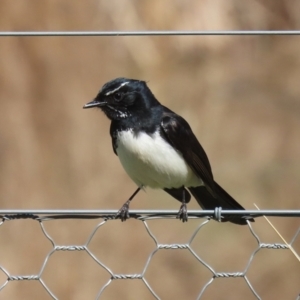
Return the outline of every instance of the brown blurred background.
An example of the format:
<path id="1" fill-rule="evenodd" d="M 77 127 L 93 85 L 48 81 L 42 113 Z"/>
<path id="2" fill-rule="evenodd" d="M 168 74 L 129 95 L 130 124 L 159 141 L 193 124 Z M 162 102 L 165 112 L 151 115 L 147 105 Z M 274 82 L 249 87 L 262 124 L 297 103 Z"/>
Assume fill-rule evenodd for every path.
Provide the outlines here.
<path id="1" fill-rule="evenodd" d="M 99 110 L 83 111 L 82 106 L 93 98 L 105 82 L 119 76 L 148 80 L 149 86 L 161 102 L 183 116 L 188 120 L 209 156 L 216 180 L 246 208 L 254 210 L 254 202 L 262 209 L 299 209 L 300 182 L 300 83 L 300 36 L 193 36 L 147 37 L 1 37 L 0 43 L 0 209 L 118 209 L 135 188 L 112 151 L 109 133 L 109 122 Z M 165 0 L 139 1 L 101 0 L 97 1 L 45 0 L 16 1 L 2 0 L 0 4 L 0 31 L 95 30 L 266 30 L 300 29 L 299 13 L 300 5 L 298 1 L 275 1 L 205 0 L 201 1 Z M 110 220 L 96 232 L 89 248 L 99 259 L 115 273 L 141 273 L 148 257 L 156 247 L 140 221 L 130 220 L 124 223 Z M 160 250 L 154 256 L 144 277 L 161 299 L 194 299 L 212 276 L 187 250 Z M 41 277 L 58 299 L 93 299 L 110 277 L 86 252 L 56 252 L 50 258 Z M 192 244 L 194 251 L 218 272 L 243 272 L 257 243 L 247 228 L 212 221 L 198 233 Z M 0 264 L 12 275 L 38 274 L 46 256 L 52 248 L 35 220 L 6 221 L 0 228 Z M 247 277 L 262 299 L 295 299 L 300 291 L 300 262 L 287 250 L 261 250 L 252 261 Z M 57 245 L 84 244 L 99 221 L 60 220 L 43 223 L 45 228 Z M 176 220 L 158 220 L 147 222 L 159 243 L 186 243 L 202 220 L 191 220 L 185 225 Z M 200 299 L 256 299 L 243 279 L 224 279 L 215 279 Z M 113 281 L 100 299 L 154 299 L 141 280 Z M 0 293 L 0 299 L 52 299 L 37 281 L 10 282 Z M 136 197 L 131 207 L 135 209 L 178 209 L 179 203 L 160 191 L 147 190 Z M 299 218 L 270 218 L 289 243 L 300 225 Z M 267 243 L 282 242 L 262 217 L 253 226 L 261 241 Z M 300 254 L 300 236 L 293 243 Z M 0 287 L 7 277 L 0 270 Z M 199 209 L 193 200 L 189 209 Z"/>

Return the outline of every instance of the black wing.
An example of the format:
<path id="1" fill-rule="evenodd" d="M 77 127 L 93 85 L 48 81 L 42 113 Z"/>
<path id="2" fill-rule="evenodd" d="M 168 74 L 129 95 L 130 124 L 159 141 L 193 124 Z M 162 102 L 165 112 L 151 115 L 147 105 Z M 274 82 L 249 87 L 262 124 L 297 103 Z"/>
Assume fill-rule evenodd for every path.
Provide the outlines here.
<path id="1" fill-rule="evenodd" d="M 180 116 L 171 111 L 164 107 L 164 112 L 162 116 L 161 126 L 162 132 L 162 136 L 177 150 L 181 153 L 186 162 L 195 173 L 204 183 L 209 192 L 214 196 L 215 185 L 211 168 L 208 158 L 204 150 L 198 141 L 188 123 Z"/>

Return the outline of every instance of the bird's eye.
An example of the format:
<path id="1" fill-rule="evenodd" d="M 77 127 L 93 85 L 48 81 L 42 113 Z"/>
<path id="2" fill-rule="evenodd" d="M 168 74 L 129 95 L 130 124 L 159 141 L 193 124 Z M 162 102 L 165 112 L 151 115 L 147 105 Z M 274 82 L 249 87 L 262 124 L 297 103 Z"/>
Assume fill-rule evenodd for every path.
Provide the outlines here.
<path id="1" fill-rule="evenodd" d="M 114 100 L 116 101 L 120 101 L 122 97 L 122 93 L 120 92 L 118 92 L 114 94 Z"/>

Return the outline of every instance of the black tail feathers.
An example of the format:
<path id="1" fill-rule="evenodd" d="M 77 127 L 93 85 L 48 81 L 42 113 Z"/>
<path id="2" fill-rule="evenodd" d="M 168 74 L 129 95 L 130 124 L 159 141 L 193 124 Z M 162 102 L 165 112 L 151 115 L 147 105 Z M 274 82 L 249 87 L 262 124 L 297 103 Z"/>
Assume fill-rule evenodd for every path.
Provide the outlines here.
<path id="1" fill-rule="evenodd" d="M 209 192 L 205 186 L 193 187 L 189 188 L 189 190 L 195 198 L 202 209 L 213 210 L 217 207 L 222 207 L 223 210 L 244 210 L 244 208 L 235 200 L 221 187 L 215 182 L 215 187 L 214 191 L 216 195 L 215 197 Z M 222 220 L 223 223 L 228 221 L 240 225 L 246 225 L 248 221 L 254 222 L 254 218 L 242 218 L 237 215 L 226 215 Z"/>

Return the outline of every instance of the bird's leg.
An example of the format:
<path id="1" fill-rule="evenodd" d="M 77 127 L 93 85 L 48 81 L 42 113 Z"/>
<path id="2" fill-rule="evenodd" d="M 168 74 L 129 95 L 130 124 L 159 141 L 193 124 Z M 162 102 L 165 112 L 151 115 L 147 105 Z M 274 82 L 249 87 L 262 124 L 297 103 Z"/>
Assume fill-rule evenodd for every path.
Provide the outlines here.
<path id="1" fill-rule="evenodd" d="M 187 222 L 188 221 L 188 217 L 187 208 L 185 197 L 185 191 L 183 188 L 182 204 L 179 210 L 177 217 L 178 218 L 183 222 Z"/>
<path id="2" fill-rule="evenodd" d="M 116 218 L 120 218 L 122 222 L 127 220 L 129 217 L 129 206 L 131 201 L 140 190 L 142 187 L 143 186 L 137 188 L 137 189 L 132 195 L 124 204 L 121 208 L 117 213 L 115 217 Z"/>

